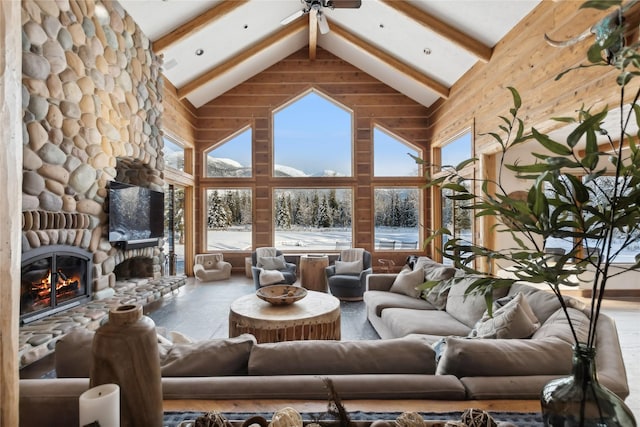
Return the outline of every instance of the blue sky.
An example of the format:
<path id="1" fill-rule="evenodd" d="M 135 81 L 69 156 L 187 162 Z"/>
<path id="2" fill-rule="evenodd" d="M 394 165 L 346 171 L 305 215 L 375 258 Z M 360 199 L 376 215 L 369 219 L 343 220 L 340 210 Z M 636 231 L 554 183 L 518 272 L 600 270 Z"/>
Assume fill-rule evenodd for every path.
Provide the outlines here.
<path id="1" fill-rule="evenodd" d="M 309 175 L 319 174 L 326 170 L 331 170 L 347 176 L 352 175 L 351 148 L 352 129 L 351 116 L 341 108 L 316 93 L 312 92 L 279 111 L 275 113 L 274 124 L 275 157 L 274 163 L 299 169 Z M 374 170 L 376 176 L 400 176 L 415 175 L 416 164 L 407 153 L 419 154 L 408 146 L 379 128 L 374 128 Z M 247 129 L 236 136 L 230 141 L 215 149 L 212 155 L 216 157 L 233 159 L 245 166 L 251 165 L 251 130 Z M 471 156 L 467 153 L 455 156 L 465 159 Z"/>

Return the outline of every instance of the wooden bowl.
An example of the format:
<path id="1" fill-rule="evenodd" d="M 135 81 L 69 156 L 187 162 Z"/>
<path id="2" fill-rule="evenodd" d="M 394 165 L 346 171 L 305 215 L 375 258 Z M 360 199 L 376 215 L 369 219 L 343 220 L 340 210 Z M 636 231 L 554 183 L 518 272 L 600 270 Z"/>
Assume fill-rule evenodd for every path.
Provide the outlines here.
<path id="1" fill-rule="evenodd" d="M 289 285 L 271 285 L 262 287 L 256 291 L 256 295 L 263 300 L 275 305 L 289 305 L 303 298 L 307 295 L 307 290 L 301 287 Z"/>

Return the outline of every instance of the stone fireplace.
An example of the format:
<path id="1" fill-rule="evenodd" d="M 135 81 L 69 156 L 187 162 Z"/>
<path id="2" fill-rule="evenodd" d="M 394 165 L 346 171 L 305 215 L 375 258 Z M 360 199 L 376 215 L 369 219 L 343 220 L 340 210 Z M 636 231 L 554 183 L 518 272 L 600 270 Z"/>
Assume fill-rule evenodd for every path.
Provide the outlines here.
<path id="1" fill-rule="evenodd" d="M 143 250 L 119 247 L 108 241 L 108 187 L 113 180 L 161 191 L 164 186 L 164 169 L 162 127 L 162 107 L 163 79 L 161 73 L 161 58 L 154 54 L 149 40 L 118 2 L 97 0 L 85 1 L 63 1 L 56 2 L 22 2 L 23 116 L 22 244 L 23 268 L 33 261 L 35 265 L 22 271 L 29 281 L 58 281 L 62 278 L 57 266 L 67 259 L 49 255 L 63 246 L 75 253 L 88 254 L 85 283 L 80 286 L 84 296 L 50 295 L 40 294 L 39 285 L 23 284 L 25 319 L 30 320 L 50 302 L 80 301 L 85 298 L 104 300 L 113 297 L 119 276 L 157 278 L 161 276 L 162 244 Z M 74 285 L 60 285 L 66 290 L 79 290 Z M 45 273 L 52 268 L 51 278 Z M 56 304 L 49 312 L 58 310 Z"/>
<path id="2" fill-rule="evenodd" d="M 81 304 L 91 299 L 92 279 L 91 275 L 92 269 L 91 254 L 81 249 L 72 246 L 60 245 L 51 245 L 33 250 L 23 255 L 21 271 L 20 315 L 21 323 L 28 323 L 41 318 Z"/>

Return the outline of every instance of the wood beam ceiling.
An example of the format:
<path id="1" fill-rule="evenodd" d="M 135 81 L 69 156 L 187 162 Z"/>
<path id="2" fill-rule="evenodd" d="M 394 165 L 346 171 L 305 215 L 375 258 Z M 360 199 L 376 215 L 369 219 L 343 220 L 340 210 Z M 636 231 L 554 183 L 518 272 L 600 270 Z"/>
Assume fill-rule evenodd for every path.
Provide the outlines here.
<path id="1" fill-rule="evenodd" d="M 249 1 L 250 0 L 225 0 L 188 22 L 155 41 L 152 45 L 153 50 L 156 54 L 160 54 L 165 50 L 194 33 L 211 24 Z"/>
<path id="2" fill-rule="evenodd" d="M 408 1 L 392 0 L 380 0 L 385 4 L 404 15 L 443 37 L 475 56 L 480 60 L 486 63 L 490 60 L 493 52 L 492 48 L 486 46 L 475 39 L 463 33 L 428 13 L 412 5 Z"/>
<path id="3" fill-rule="evenodd" d="M 406 75 L 412 78 L 445 99 L 449 97 L 450 91 L 448 87 L 425 75 L 419 71 L 389 54 L 366 42 L 343 27 L 332 21 L 331 24 L 331 32 L 356 46 L 360 49 L 375 57 L 397 71 Z"/>
<path id="4" fill-rule="evenodd" d="M 231 58 L 220 65 L 204 73 L 177 90 L 179 99 L 183 99 L 203 85 L 216 78 L 243 62 L 258 54 L 264 49 L 306 29 L 308 24 L 306 19 L 299 18 L 295 21 L 250 47 L 238 55 Z"/>
<path id="5" fill-rule="evenodd" d="M 317 10 L 312 9 L 309 14 L 309 59 L 313 61 L 316 59 L 317 43 L 318 27 L 318 23 Z"/>

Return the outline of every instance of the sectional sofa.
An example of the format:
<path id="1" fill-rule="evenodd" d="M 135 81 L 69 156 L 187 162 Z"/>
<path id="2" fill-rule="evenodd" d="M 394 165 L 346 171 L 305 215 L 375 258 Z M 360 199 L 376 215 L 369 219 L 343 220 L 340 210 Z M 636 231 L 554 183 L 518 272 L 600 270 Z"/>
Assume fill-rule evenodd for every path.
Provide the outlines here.
<path id="1" fill-rule="evenodd" d="M 407 264 L 399 274 L 373 274 L 368 277 L 368 289 L 364 295 L 368 318 L 383 340 L 416 334 L 431 343 L 438 354 L 436 375 L 454 375 L 464 385 L 467 398 L 476 399 L 512 398 L 537 399 L 543 386 L 554 377 L 570 374 L 574 340 L 567 320 L 558 298 L 550 291 L 522 283 L 515 283 L 511 287 L 493 290 L 493 317 L 487 316 L 485 296 L 466 291 L 476 278 L 463 275 L 455 269 L 435 262 L 426 257 L 420 257 Z M 600 382 L 624 399 L 629 393 L 626 373 L 615 321 L 601 312 L 596 331 L 596 364 Z M 589 324 L 589 309 L 580 299 L 563 297 L 580 342 L 586 342 Z M 416 286 L 427 280 L 438 283 L 430 292 L 417 290 Z M 456 276 L 460 279 L 447 290 L 438 281 Z"/>
<path id="2" fill-rule="evenodd" d="M 558 310 L 560 306 L 552 294 L 526 285 L 515 285 L 493 295 L 505 305 L 495 310 L 493 318 L 484 318 L 486 305 L 483 297 L 464 296 L 465 284 L 456 285 L 447 292 L 431 292 L 426 299 L 415 290 L 413 281 L 456 274 L 443 265 L 428 265 L 422 260 L 398 274 L 374 274 L 369 276 L 368 289 L 364 296 L 370 320 L 383 339 L 358 341 L 294 341 L 258 344 L 252 335 L 243 335 L 236 338 L 191 342 L 173 339 L 170 335 L 158 334 L 164 400 L 199 399 L 209 400 L 232 399 L 285 399 L 326 400 L 328 394 L 323 378 L 331 378 L 342 399 L 428 399 L 432 400 L 539 399 L 540 390 L 549 380 L 568 374 L 571 368 L 572 345 L 566 321 Z M 45 426 L 50 419 L 60 420 L 61 425 L 78 425 L 78 396 L 89 387 L 92 332 L 78 330 L 62 337 L 55 350 L 57 379 L 20 380 L 20 426 Z M 616 327 L 611 318 L 601 315 L 597 333 L 597 364 L 600 381 L 624 399 L 629 393 Z M 584 333 L 587 318 L 579 301 L 567 298 L 572 318 L 580 334 Z M 515 339 L 511 334 L 527 336 Z"/>

